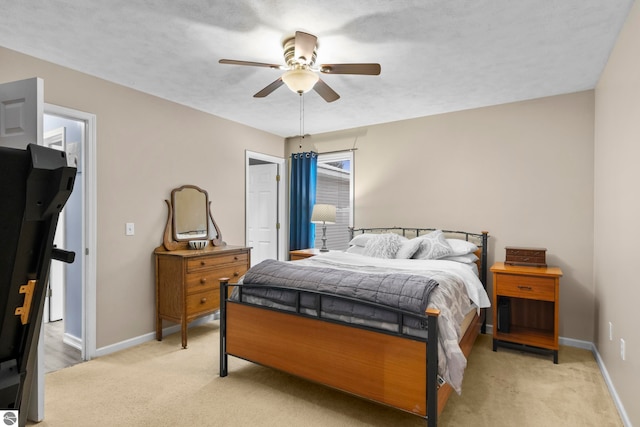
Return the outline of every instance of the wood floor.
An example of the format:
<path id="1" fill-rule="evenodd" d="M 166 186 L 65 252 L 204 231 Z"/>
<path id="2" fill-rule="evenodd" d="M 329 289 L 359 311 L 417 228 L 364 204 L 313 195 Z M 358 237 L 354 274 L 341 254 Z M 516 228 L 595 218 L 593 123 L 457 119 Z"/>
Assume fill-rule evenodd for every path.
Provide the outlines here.
<path id="1" fill-rule="evenodd" d="M 64 330 L 64 321 L 51 322 L 46 323 L 44 328 L 45 360 L 45 373 L 52 372 L 82 362 L 80 350 L 68 345 L 63 342 Z"/>

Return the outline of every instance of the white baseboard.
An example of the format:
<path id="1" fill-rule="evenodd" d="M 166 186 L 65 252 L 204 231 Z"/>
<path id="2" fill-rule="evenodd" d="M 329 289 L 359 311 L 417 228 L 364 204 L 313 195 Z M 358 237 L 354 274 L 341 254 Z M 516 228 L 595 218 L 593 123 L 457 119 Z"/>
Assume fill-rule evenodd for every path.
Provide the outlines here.
<path id="1" fill-rule="evenodd" d="M 609 375 L 605 365 L 595 345 L 596 344 L 592 344 L 592 351 L 595 357 L 597 363 L 599 367 L 610 393 L 625 427 L 632 427 L 632 424 L 615 388 Z"/>
<path id="2" fill-rule="evenodd" d="M 95 357 L 100 357 L 138 345 L 156 339 L 156 335 L 154 331 L 146 334 L 123 341 L 110 345 L 96 349 Z M 216 313 L 195 320 L 188 325 L 189 328 L 197 326 L 216 319 L 220 316 Z M 182 329 L 179 323 L 163 329 L 163 336 L 178 332 Z"/>
<path id="3" fill-rule="evenodd" d="M 586 341 L 563 337 L 559 337 L 559 343 L 562 345 L 584 349 L 592 352 L 610 393 L 616 407 L 625 427 L 633 427 L 630 420 L 613 384 L 602 359 L 594 343 Z M 487 334 L 493 334 L 493 325 L 487 324 L 487 329 L 486 327 Z"/>
<path id="4" fill-rule="evenodd" d="M 79 338 L 64 332 L 63 337 L 63 343 L 68 345 L 78 350 L 82 351 L 82 340 Z"/>

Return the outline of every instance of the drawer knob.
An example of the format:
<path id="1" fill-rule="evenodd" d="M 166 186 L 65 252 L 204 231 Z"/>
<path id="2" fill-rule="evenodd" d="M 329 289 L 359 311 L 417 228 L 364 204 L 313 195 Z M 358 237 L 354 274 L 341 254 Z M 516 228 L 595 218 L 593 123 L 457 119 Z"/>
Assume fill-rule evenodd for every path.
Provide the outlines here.
<path id="1" fill-rule="evenodd" d="M 202 304 L 206 303 L 207 299 L 205 296 L 204 298 L 202 298 L 200 302 L 202 303 L 200 304 Z"/>
<path id="2" fill-rule="evenodd" d="M 234 277 L 238 277 L 239 276 L 239 272 L 235 271 L 237 272 L 234 272 L 233 276 L 234 274 Z"/>
<path id="3" fill-rule="evenodd" d="M 518 289 L 523 290 L 527 290 L 531 291 L 533 287 L 529 286 L 518 285 Z"/>
<path id="4" fill-rule="evenodd" d="M 238 257 L 236 256 L 234 256 L 234 260 L 237 261 L 238 261 Z"/>
<path id="5" fill-rule="evenodd" d="M 205 266 L 206 264 L 206 262 L 205 261 L 201 261 L 200 264 L 201 266 Z"/>
<path id="6" fill-rule="evenodd" d="M 203 284 L 205 284 L 207 280 L 206 277 L 204 277 L 200 279 L 200 283 Z"/>

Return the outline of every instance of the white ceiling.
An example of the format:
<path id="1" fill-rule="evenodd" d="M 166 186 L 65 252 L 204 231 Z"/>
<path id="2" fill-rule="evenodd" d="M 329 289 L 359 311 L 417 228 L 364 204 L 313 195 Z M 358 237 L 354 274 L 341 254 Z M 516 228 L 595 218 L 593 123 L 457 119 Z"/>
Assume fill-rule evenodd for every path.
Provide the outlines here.
<path id="1" fill-rule="evenodd" d="M 299 29 L 318 36 L 318 63 L 378 62 L 383 70 L 379 76 L 322 75 L 323 80 L 342 96 L 337 102 L 327 103 L 313 91 L 304 96 L 304 132 L 312 134 L 578 91 L 594 88 L 634 0 L 426 0 L 404 1 L 374 0 L 231 0 L 99 0 L 0 0 L 0 45 L 284 137 L 300 134 L 300 98 L 283 86 L 262 100 L 252 95 L 279 77 L 282 71 L 263 68 L 217 64 L 221 58 L 283 64 L 281 42 Z"/>

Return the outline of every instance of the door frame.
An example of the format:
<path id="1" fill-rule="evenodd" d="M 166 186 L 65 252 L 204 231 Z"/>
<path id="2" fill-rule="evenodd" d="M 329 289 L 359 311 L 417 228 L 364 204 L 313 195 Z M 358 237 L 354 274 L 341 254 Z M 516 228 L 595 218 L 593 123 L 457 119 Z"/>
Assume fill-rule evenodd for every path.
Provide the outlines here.
<path id="1" fill-rule="evenodd" d="M 278 244 L 277 253 L 278 260 L 287 260 L 288 239 L 286 240 L 288 227 L 288 216 L 285 214 L 286 210 L 286 199 L 285 195 L 286 181 L 288 176 L 285 159 L 278 157 L 247 150 L 245 152 L 245 246 L 247 243 L 247 239 L 249 234 L 247 208 L 249 205 L 249 196 L 250 184 L 249 173 L 250 161 L 253 159 L 265 162 L 277 164 L 279 167 L 279 172 L 280 179 L 278 180 L 277 191 L 278 196 L 277 205 L 277 215 L 279 226 L 277 233 Z"/>
<path id="2" fill-rule="evenodd" d="M 84 205 L 83 224 L 84 254 L 76 254 L 84 257 L 83 267 L 82 304 L 82 347 L 81 352 L 83 360 L 90 360 L 96 356 L 96 308 L 97 300 L 96 296 L 97 266 L 97 173 L 96 145 L 97 139 L 97 115 L 52 104 L 44 103 L 44 114 L 52 115 L 85 122 L 85 145 L 83 149 L 84 162 L 81 176 L 84 181 Z"/>

